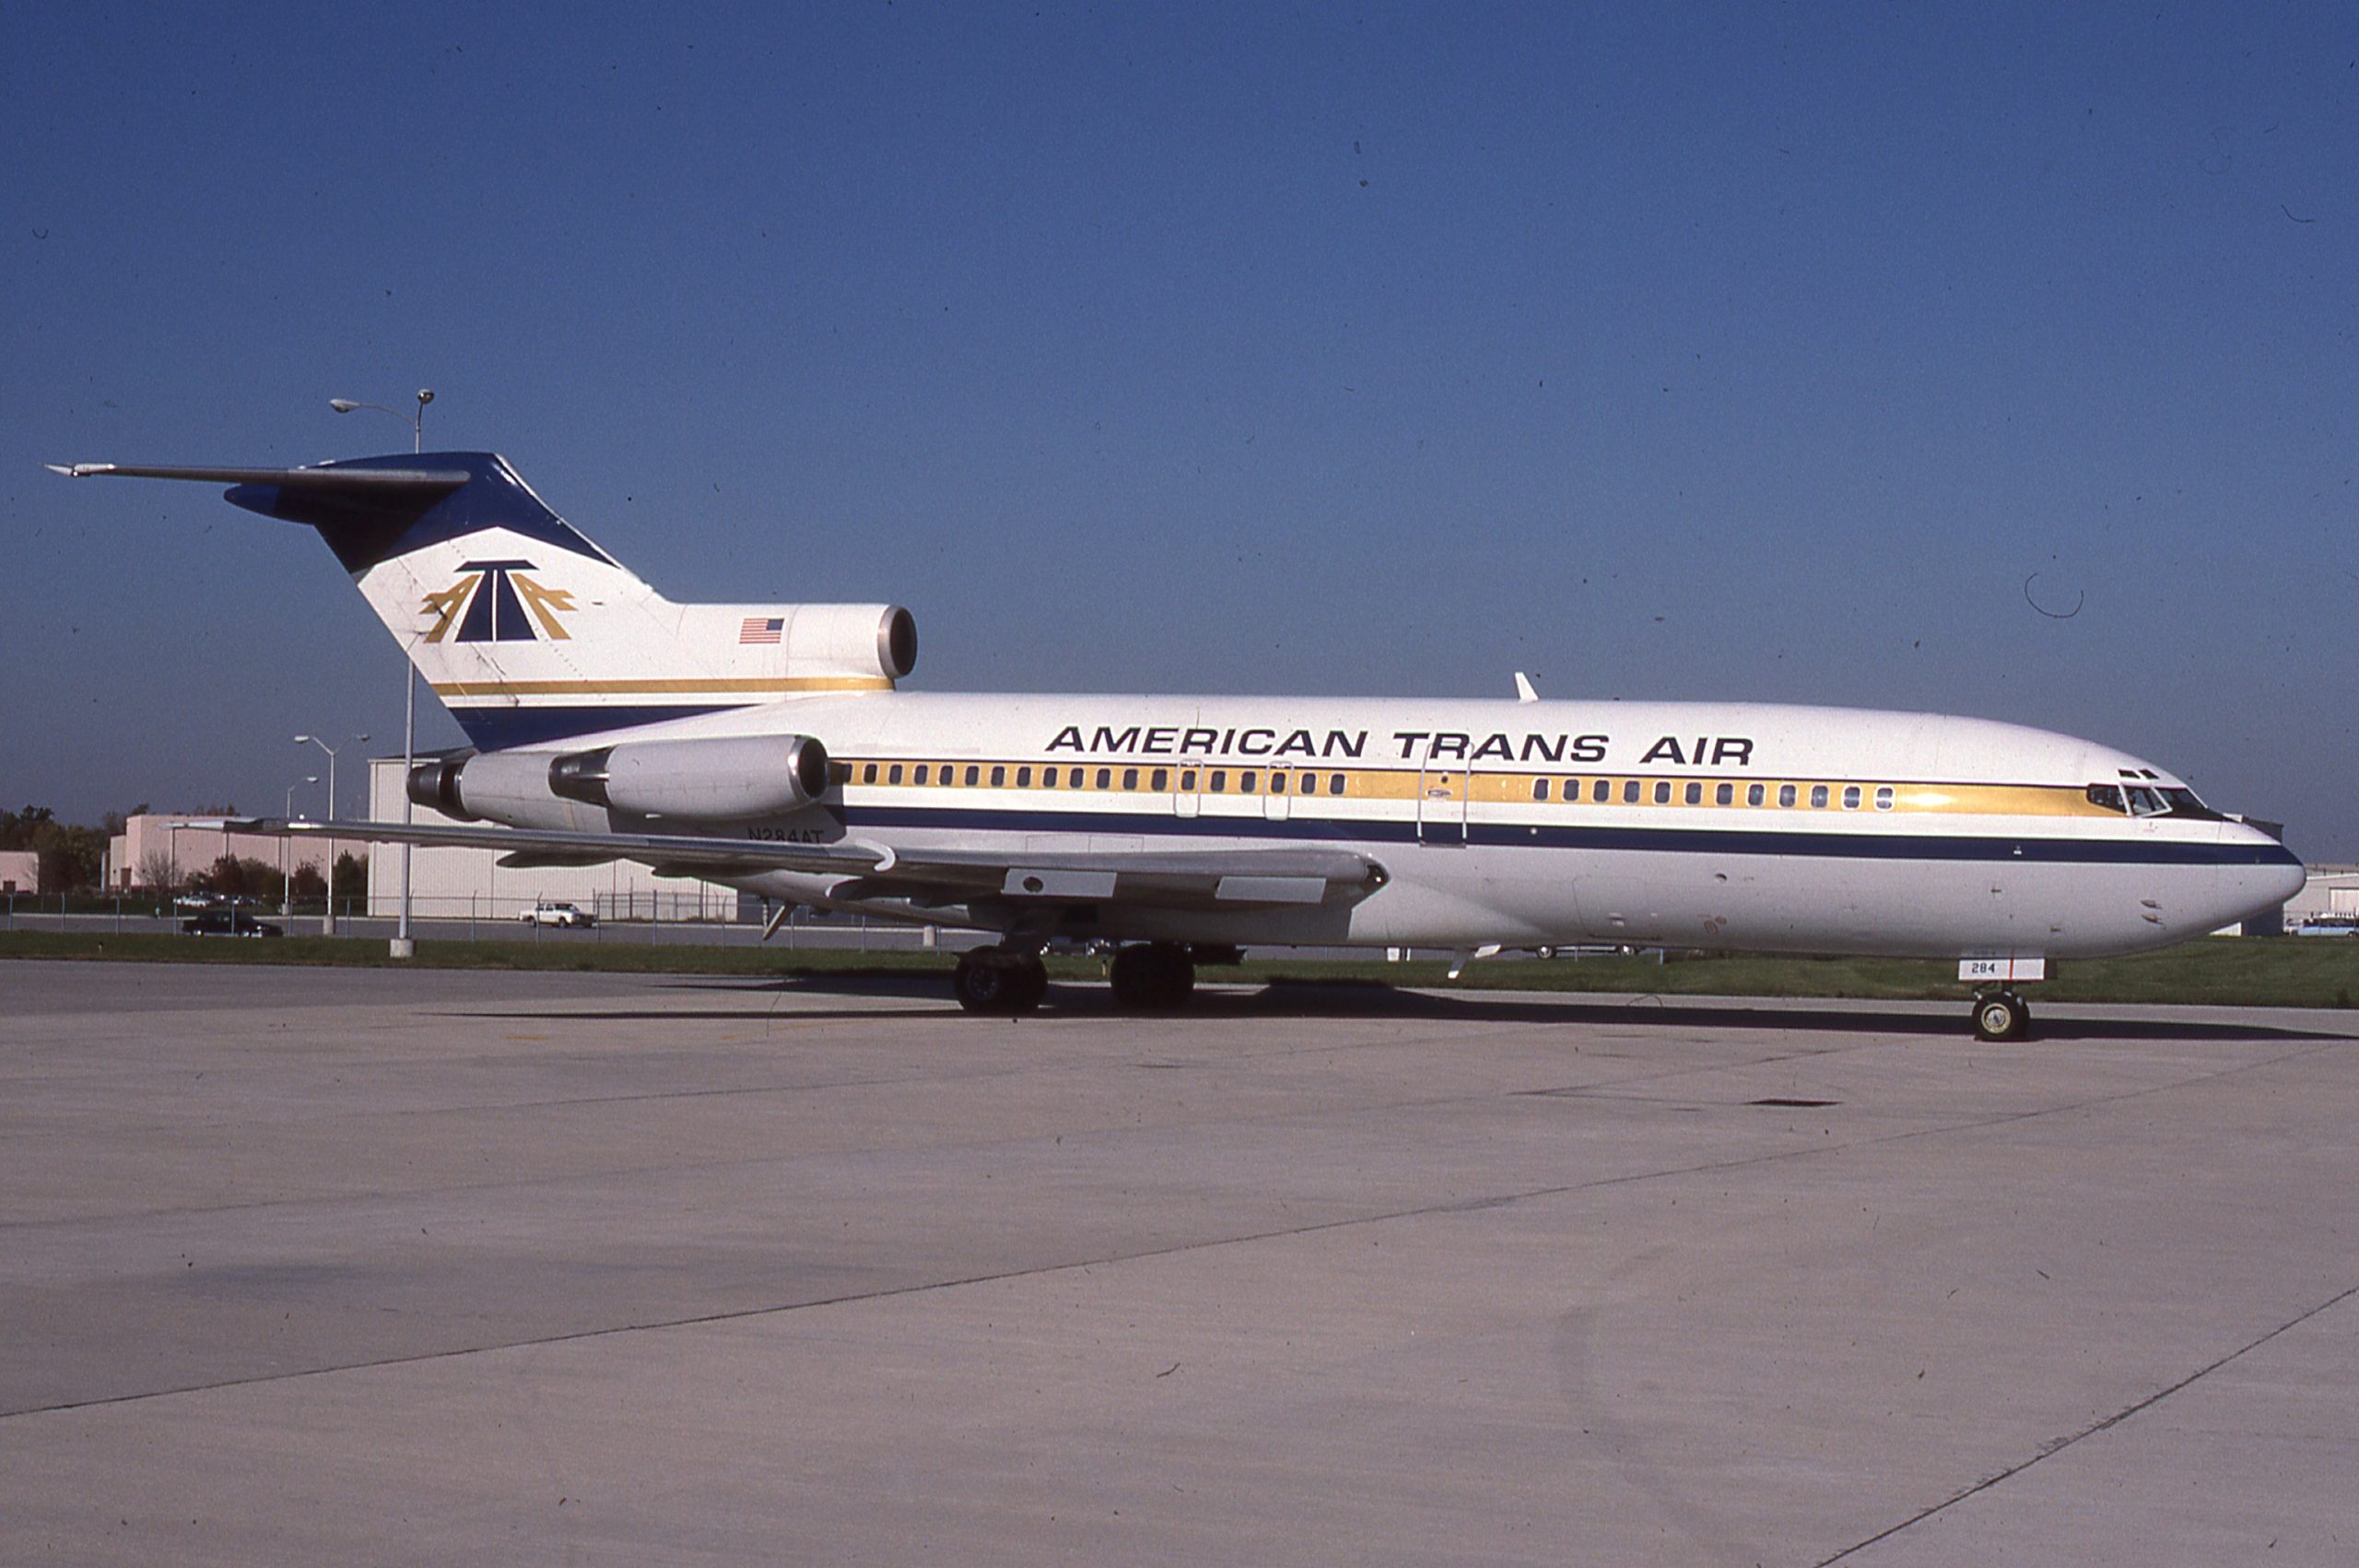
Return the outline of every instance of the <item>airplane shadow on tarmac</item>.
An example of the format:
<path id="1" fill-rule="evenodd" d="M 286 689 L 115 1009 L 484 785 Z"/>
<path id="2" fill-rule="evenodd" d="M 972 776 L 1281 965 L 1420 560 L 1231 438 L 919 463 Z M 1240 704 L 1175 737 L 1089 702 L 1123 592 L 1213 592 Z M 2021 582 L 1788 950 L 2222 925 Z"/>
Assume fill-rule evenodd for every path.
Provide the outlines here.
<path id="1" fill-rule="evenodd" d="M 1411 1019 L 1448 1022 L 1541 1024 L 1583 1027 L 1655 1025 L 1676 1029 L 1753 1030 L 1966 1038 L 1971 1030 L 1962 1003 L 1914 1010 L 1764 1005 L 1743 999 L 1669 1000 L 1653 995 L 1609 1002 L 1525 992 L 1439 994 L 1402 989 L 1380 982 L 1275 982 L 1250 989 L 1232 989 L 1215 978 L 1177 1017 L 1212 1022 L 1287 1017 Z M 2350 1035 L 2270 1024 L 2195 1019 L 2060 1017 L 2036 1009 L 2031 1040 L 2323 1041 L 2353 1038 Z M 922 1014 L 959 1015 L 940 975 L 850 974 L 766 978 L 685 977 L 667 982 L 669 989 L 722 992 L 747 998 L 784 994 L 938 1004 Z M 620 1020 L 742 1020 L 757 1015 L 738 1008 L 689 1012 L 666 1009 L 562 1009 L 543 1013 L 486 1009 L 483 1016 Z M 1105 985 L 1052 983 L 1039 1018 L 1089 1017 L 1153 1018 L 1118 1009 Z M 882 1016 L 871 1007 L 803 1008 L 791 1014 L 797 1019 Z"/>

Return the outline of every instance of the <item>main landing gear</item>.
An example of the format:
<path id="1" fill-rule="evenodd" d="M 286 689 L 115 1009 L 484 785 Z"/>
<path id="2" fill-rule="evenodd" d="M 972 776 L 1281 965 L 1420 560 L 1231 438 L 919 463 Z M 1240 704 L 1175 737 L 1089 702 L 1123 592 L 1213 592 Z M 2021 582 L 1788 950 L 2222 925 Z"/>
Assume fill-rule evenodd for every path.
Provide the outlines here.
<path id="1" fill-rule="evenodd" d="M 1004 946 L 971 949 L 960 955 L 954 975 L 954 991 L 961 1007 L 971 1013 L 1013 1017 L 1034 1011 L 1043 1000 L 1049 979 L 1039 954 Z M 1117 1005 L 1128 1011 L 1168 1012 L 1184 1009 L 1192 992 L 1195 976 L 1195 955 L 1183 945 L 1158 942 L 1122 946 L 1113 956 L 1110 970 L 1111 989 Z M 1210 961 L 1222 961 L 1216 953 Z"/>
<path id="2" fill-rule="evenodd" d="M 1124 1010 L 1166 1012 L 1184 1009 L 1191 994 L 1195 978 L 1194 958 L 1188 948 L 1172 943 L 1157 942 L 1123 946 L 1113 956 L 1109 976 L 1114 1001 Z"/>
<path id="3" fill-rule="evenodd" d="M 998 947 L 971 949 L 960 955 L 954 975 L 954 991 L 962 1008 L 969 1012 L 1014 1017 L 1036 1009 L 1044 998 L 1049 981 L 1044 963 L 1038 953 Z"/>
<path id="4" fill-rule="evenodd" d="M 2013 991 L 2001 989 L 1978 993 L 1974 1003 L 1974 1020 L 1976 1037 L 1987 1041 L 2021 1040 L 2028 1036 L 2031 1011 L 2023 998 Z"/>

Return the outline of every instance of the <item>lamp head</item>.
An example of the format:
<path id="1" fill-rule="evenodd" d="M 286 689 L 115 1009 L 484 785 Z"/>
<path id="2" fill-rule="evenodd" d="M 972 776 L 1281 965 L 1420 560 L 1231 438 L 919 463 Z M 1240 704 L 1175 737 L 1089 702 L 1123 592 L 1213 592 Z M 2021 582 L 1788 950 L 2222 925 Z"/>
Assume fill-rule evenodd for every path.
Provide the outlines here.
<path id="1" fill-rule="evenodd" d="M 330 401 L 331 409 L 339 414 L 348 414 L 362 405 L 352 400 L 333 397 Z"/>

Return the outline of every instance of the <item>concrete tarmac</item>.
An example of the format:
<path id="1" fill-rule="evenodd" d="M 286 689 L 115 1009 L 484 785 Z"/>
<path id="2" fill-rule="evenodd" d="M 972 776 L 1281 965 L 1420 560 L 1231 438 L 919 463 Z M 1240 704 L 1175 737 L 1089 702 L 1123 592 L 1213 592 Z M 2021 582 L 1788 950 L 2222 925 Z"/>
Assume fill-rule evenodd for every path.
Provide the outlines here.
<path id="1" fill-rule="evenodd" d="M 1235 989 L 1172 1021 L 1116 1014 L 1101 988 L 1061 988 L 1035 1020 L 973 1021 L 919 983 L 0 964 L 0 1562 L 873 1562 L 2352 1563 L 2359 1542 L 2359 1014 L 2044 1006 L 2031 1044 L 1975 1044 L 1960 1007 Z"/>

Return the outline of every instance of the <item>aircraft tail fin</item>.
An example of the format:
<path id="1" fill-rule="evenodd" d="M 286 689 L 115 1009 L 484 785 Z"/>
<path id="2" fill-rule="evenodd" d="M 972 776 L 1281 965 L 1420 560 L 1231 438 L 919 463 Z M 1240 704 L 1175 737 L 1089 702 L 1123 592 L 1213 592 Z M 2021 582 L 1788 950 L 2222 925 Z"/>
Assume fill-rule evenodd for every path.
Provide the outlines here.
<path id="1" fill-rule="evenodd" d="M 52 467 L 61 474 L 179 479 L 226 484 L 225 498 L 247 510 L 313 527 L 476 746 L 490 750 L 579 736 L 819 691 L 886 690 L 915 663 L 915 627 L 907 611 L 892 605 L 682 604 L 668 601 L 549 509 L 499 455 L 484 451 L 369 457 L 289 469 L 172 467 L 95 463 Z"/>

